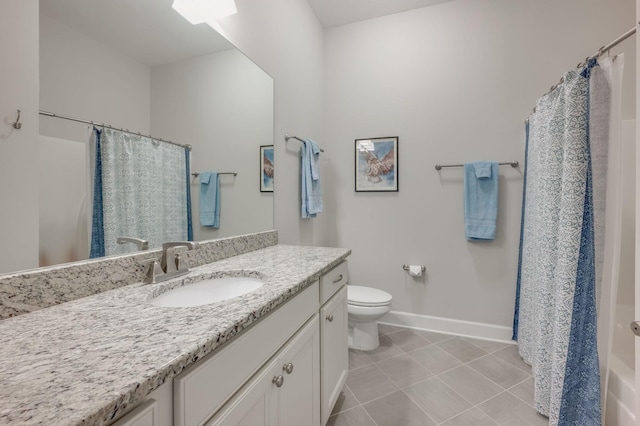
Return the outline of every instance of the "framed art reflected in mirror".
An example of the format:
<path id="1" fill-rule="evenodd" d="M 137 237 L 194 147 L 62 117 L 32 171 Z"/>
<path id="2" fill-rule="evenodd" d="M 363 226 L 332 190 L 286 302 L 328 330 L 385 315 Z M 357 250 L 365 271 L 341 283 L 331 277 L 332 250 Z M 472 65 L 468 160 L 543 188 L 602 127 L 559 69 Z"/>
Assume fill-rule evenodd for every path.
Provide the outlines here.
<path id="1" fill-rule="evenodd" d="M 264 146 L 260 146 L 260 192 L 273 192 L 274 188 L 274 149 L 273 145 L 266 145 Z"/>

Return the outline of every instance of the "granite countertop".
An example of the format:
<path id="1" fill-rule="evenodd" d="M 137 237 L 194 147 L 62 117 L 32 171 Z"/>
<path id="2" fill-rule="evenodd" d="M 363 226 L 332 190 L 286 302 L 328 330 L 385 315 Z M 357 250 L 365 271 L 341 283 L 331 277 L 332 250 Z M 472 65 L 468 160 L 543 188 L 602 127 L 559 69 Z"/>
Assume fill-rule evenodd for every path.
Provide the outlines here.
<path id="1" fill-rule="evenodd" d="M 152 285 L 135 284 L 16 317 L 0 321 L 0 424 L 54 424 L 58 425 L 107 424 L 143 400 L 151 392 L 233 337 L 239 332 L 290 298 L 350 255 L 349 249 L 277 245 L 223 260 L 193 269 L 189 276 L 214 273 L 218 271 L 256 271 L 266 283 L 258 290 L 231 300 L 191 308 L 161 308 L 147 303 L 147 298 L 165 286 L 175 286 L 183 277 Z"/>

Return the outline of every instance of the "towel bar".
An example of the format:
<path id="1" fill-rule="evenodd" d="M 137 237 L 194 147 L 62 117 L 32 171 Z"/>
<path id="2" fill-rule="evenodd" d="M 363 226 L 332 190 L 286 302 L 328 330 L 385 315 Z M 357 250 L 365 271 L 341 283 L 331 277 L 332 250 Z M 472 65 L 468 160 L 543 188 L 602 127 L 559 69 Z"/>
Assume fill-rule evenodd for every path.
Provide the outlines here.
<path id="1" fill-rule="evenodd" d="M 462 167 L 465 165 L 463 164 L 458 164 L 444 165 L 436 164 L 435 166 L 435 170 L 441 170 L 442 168 L 449 167 Z M 497 164 L 502 165 L 509 165 L 514 168 L 518 167 L 520 162 L 516 161 L 512 161 L 510 162 L 501 162 Z"/>

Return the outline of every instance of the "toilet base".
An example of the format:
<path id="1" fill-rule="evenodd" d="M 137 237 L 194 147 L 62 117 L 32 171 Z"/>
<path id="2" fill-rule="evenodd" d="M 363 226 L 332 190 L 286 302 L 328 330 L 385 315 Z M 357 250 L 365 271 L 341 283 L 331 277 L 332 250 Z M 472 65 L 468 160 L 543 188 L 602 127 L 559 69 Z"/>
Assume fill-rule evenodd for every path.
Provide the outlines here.
<path id="1" fill-rule="evenodd" d="M 376 320 L 368 322 L 359 322 L 349 321 L 348 330 L 348 344 L 349 348 L 358 350 L 369 351 L 376 349 L 379 345 L 378 326 Z"/>

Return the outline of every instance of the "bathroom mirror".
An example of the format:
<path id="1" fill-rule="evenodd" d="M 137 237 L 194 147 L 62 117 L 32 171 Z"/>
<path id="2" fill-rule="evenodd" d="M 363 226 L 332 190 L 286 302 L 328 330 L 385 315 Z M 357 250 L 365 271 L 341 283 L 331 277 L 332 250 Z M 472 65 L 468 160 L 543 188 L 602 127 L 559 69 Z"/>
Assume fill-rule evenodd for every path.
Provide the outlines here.
<path id="1" fill-rule="evenodd" d="M 199 180 L 194 177 L 191 184 L 194 240 L 205 240 L 273 229 L 273 194 L 260 192 L 259 156 L 260 146 L 273 144 L 273 79 L 205 23 L 193 26 L 171 8 L 172 0 L 40 0 L 40 110 L 112 126 L 191 146 L 191 173 L 211 171 L 229 173 L 220 176 L 220 229 L 201 227 L 199 221 Z M 39 152 L 40 194 L 40 266 L 86 259 L 88 254 L 91 203 L 87 146 L 92 125 L 41 115 Z M 123 249 L 134 252 L 136 246 L 126 245 Z"/>

